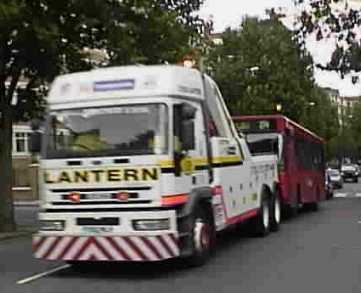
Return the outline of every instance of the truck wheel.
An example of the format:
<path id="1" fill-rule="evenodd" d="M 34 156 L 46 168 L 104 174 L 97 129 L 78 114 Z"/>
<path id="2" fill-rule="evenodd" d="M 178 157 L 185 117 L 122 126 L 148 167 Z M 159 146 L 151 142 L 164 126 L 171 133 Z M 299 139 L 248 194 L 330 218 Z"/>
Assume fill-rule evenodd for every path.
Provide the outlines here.
<path id="1" fill-rule="evenodd" d="M 191 235 L 193 252 L 191 256 L 186 259 L 187 263 L 191 266 L 200 266 L 206 263 L 210 256 L 215 246 L 215 229 L 211 215 L 207 208 L 201 206 L 196 209 L 193 217 L 193 221 Z"/>
<path id="2" fill-rule="evenodd" d="M 281 221 L 281 203 L 280 198 L 278 192 L 276 192 L 275 195 L 272 200 L 271 207 L 271 215 L 270 230 L 275 232 L 279 230 Z"/>
<path id="3" fill-rule="evenodd" d="M 354 179 L 354 183 L 358 183 L 358 177 L 355 177 Z"/>
<path id="4" fill-rule="evenodd" d="M 255 225 L 255 232 L 256 236 L 263 237 L 267 236 L 269 234 L 270 230 L 271 216 L 270 218 L 271 211 L 269 199 L 267 197 L 263 197 L 261 204 L 260 211 L 256 218 L 254 223 Z"/>

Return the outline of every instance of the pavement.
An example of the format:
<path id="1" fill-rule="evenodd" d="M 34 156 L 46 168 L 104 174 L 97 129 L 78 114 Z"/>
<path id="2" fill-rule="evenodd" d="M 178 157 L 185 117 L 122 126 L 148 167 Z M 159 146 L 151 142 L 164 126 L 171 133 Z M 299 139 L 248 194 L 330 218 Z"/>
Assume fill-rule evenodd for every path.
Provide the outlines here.
<path id="1" fill-rule="evenodd" d="M 21 237 L 25 237 L 31 235 L 36 231 L 37 223 L 37 218 L 38 202 L 26 202 L 22 203 L 14 203 L 15 215 L 15 219 L 17 226 L 17 231 L 13 232 L 5 233 L 0 233 L 0 241 L 5 240 Z"/>
<path id="2" fill-rule="evenodd" d="M 253 238 L 238 229 L 223 235 L 219 241 L 216 255 L 203 267 L 190 269 L 175 261 L 155 264 L 101 264 L 85 268 L 80 271 L 61 262 L 46 262 L 33 259 L 31 252 L 31 237 L 23 237 L 0 242 L 0 292 L 12 293 L 17 292 L 55 293 L 76 292 L 120 292 L 124 293 L 163 292 L 195 292 L 199 293 L 240 292 L 265 293 L 274 292 L 296 292 L 361 293 L 361 198 L 355 195 L 361 191 L 361 184 L 346 183 L 344 189 L 334 192 L 348 194 L 344 197 L 339 197 L 323 203 L 318 212 L 303 212 L 297 217 L 284 222 L 279 232 L 270 234 L 267 238 Z M 22 207 L 18 212 L 18 216 L 24 215 L 27 223 L 33 221 L 34 209 Z"/>

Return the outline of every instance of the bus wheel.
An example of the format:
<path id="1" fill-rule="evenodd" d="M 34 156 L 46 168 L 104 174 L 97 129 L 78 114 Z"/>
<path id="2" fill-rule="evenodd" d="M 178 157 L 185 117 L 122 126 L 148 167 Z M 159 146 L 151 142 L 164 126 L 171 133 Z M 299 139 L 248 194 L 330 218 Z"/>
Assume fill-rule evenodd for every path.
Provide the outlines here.
<path id="1" fill-rule="evenodd" d="M 206 263 L 210 256 L 215 245 L 215 229 L 209 209 L 199 206 L 194 214 L 191 234 L 192 240 L 192 244 L 193 252 L 191 256 L 187 258 L 187 263 L 192 266 L 200 266 Z"/>
<path id="2" fill-rule="evenodd" d="M 281 203 L 280 198 L 277 191 L 275 194 L 275 195 L 272 200 L 271 205 L 271 215 L 270 230 L 275 232 L 279 230 L 281 221 Z"/>
<path id="3" fill-rule="evenodd" d="M 263 197 L 261 204 L 260 211 L 259 213 L 255 219 L 255 230 L 256 236 L 263 237 L 267 236 L 269 234 L 270 230 L 271 216 L 270 218 L 271 210 L 270 205 L 270 201 L 268 197 Z"/>

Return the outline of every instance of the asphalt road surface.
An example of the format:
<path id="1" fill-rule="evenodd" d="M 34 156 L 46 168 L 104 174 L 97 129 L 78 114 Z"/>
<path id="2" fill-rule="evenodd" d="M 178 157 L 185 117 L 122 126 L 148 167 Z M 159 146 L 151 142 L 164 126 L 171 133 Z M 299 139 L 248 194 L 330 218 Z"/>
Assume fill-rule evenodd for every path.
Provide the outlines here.
<path id="1" fill-rule="evenodd" d="M 305 212 L 293 219 L 284 222 L 279 232 L 270 234 L 267 238 L 256 238 L 248 236 L 236 230 L 221 237 L 216 254 L 206 266 L 190 269 L 176 262 L 131 265 L 127 264 L 106 265 L 98 265 L 79 272 L 71 267 L 64 267 L 64 263 L 51 263 L 35 260 L 31 256 L 31 239 L 25 238 L 0 242 L 0 292 L 8 293 L 17 292 L 55 293 L 74 292 L 120 292 L 124 293 L 163 292 L 198 292 L 216 293 L 225 292 L 281 292 L 311 292 L 344 293 L 361 291 L 361 199 L 358 195 L 361 191 L 361 184 L 346 183 L 342 190 L 335 191 L 336 198 L 323 203 L 318 212 Z M 54 268 L 59 271 L 51 273 Z"/>
<path id="2" fill-rule="evenodd" d="M 15 218 L 17 225 L 26 226 L 36 226 L 37 222 L 37 207 L 33 206 L 19 206 L 15 205 Z"/>

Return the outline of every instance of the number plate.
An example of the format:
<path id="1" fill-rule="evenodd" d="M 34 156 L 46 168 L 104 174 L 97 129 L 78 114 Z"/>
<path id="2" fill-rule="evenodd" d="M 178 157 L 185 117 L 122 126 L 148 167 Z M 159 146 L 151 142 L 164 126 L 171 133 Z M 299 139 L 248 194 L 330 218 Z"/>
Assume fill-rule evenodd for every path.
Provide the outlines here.
<path id="1" fill-rule="evenodd" d="M 86 194 L 85 197 L 86 199 L 93 200 L 110 199 L 112 199 L 112 195 L 110 194 L 104 194 L 98 193 L 100 194 L 93 193 L 95 194 Z"/>
<path id="2" fill-rule="evenodd" d="M 104 226 L 86 226 L 81 228 L 82 232 L 93 234 L 99 234 L 108 233 L 112 233 L 114 231 L 114 227 Z"/>

